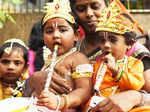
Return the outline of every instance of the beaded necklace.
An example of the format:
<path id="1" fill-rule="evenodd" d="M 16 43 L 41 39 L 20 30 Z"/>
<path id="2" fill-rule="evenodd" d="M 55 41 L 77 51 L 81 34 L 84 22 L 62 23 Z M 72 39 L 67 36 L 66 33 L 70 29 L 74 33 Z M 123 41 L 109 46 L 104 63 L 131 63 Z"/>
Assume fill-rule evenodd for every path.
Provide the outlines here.
<path id="1" fill-rule="evenodd" d="M 101 64 L 98 70 L 96 77 L 95 85 L 94 86 L 94 90 L 95 94 L 99 94 L 101 96 L 100 90 L 99 89 L 100 87 L 106 72 L 107 68 L 106 64 L 105 63 L 101 63 Z M 125 67 L 127 68 L 127 64 L 128 60 L 127 55 L 126 57 L 125 55 L 123 60 L 118 60 L 117 63 L 119 63 L 123 62 L 123 67 L 120 73 L 120 76 L 118 80 L 117 80 L 118 82 L 121 78 L 123 73 L 124 73 Z M 115 94 L 116 91 L 118 87 L 115 89 L 114 90 L 112 93 L 113 94 Z"/>
<path id="2" fill-rule="evenodd" d="M 1 92 L 0 99 L 3 99 L 11 97 L 19 97 L 20 96 L 21 98 L 22 94 L 22 90 L 24 83 L 24 81 L 20 79 L 17 81 L 15 81 L 17 82 L 13 84 L 9 84 L 5 82 L 1 81 L 0 84 L 0 90 Z"/>

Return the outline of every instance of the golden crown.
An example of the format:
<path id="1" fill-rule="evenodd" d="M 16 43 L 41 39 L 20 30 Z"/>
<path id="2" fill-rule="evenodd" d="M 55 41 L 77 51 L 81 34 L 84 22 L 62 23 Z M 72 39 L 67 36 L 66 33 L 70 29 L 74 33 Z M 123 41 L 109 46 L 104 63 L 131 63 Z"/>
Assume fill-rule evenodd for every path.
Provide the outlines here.
<path id="1" fill-rule="evenodd" d="M 67 0 L 55 0 L 52 2 L 46 3 L 46 6 L 44 7 L 44 11 L 46 14 L 44 18 L 43 19 L 42 25 L 43 24 L 47 21 L 47 20 L 52 18 L 59 17 L 66 19 L 68 21 L 73 24 L 75 23 L 75 19 L 74 18 L 70 13 L 71 13 L 70 2 Z"/>
<path id="2" fill-rule="evenodd" d="M 142 33 L 144 32 L 141 26 L 139 26 L 139 25 L 132 16 L 122 4 L 119 0 L 113 0 L 109 6 L 103 10 L 100 14 L 100 18 L 99 16 L 98 21 L 99 21 L 97 25 L 96 31 L 108 31 L 116 33 L 123 34 L 126 32 L 135 31 L 136 26 Z"/>

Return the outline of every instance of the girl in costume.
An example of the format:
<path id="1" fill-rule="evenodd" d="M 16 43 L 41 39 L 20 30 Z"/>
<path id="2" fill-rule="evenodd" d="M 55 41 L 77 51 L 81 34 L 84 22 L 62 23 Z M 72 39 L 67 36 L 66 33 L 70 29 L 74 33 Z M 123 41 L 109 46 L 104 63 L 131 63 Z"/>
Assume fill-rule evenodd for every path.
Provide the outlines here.
<path id="1" fill-rule="evenodd" d="M 74 108 L 73 110 L 75 111 L 75 109 L 86 101 L 87 101 L 91 93 L 91 80 L 93 69 L 92 64 L 91 66 L 90 62 L 87 57 L 79 52 L 76 51 L 76 48 L 74 48 L 74 42 L 76 42 L 80 35 L 77 29 L 78 28 L 73 16 L 72 16 L 70 7 L 69 6 L 69 2 L 66 0 L 55 0 L 51 3 L 47 3 L 46 7 L 45 8 L 46 14 L 43 19 L 42 21 L 42 25 L 44 41 L 47 47 L 53 52 L 54 50 L 54 46 L 58 44 L 58 49 L 57 54 L 56 61 L 54 65 L 54 71 L 52 75 L 58 75 L 64 79 L 64 83 L 65 82 L 69 83 L 72 86 L 73 90 L 67 94 L 59 94 L 57 93 L 57 89 L 44 90 L 44 92 L 42 87 L 38 86 L 38 89 L 35 89 L 34 93 L 37 97 L 38 98 L 37 105 L 49 107 L 47 108 L 54 110 L 58 109 L 63 111 Z M 49 67 L 51 64 L 52 60 L 52 55 L 50 55 L 43 68 L 42 71 L 34 73 L 32 77 L 27 81 L 27 88 L 28 88 L 32 89 L 28 86 L 30 86 L 34 89 L 37 85 L 33 82 L 38 80 L 39 84 L 41 79 L 39 79 L 33 78 L 42 74 L 43 77 L 49 73 Z M 51 84 L 52 86 L 56 86 L 52 83 Z"/>
<path id="2" fill-rule="evenodd" d="M 21 40 L 17 39 L 9 39 L 11 40 L 7 40 L 0 48 L 0 83 L 0 100 L 7 98 L 14 97 L 20 97 L 22 96 L 22 92 L 24 81 L 28 76 L 27 72 L 28 64 L 28 50 L 24 43 Z"/>
<path id="3" fill-rule="evenodd" d="M 136 36 L 134 32 L 135 31 L 135 27 L 133 22 L 129 15 L 126 14 L 121 7 L 117 4 L 117 0 L 111 3 L 108 8 L 104 9 L 99 19 L 98 18 L 99 22 L 97 25 L 96 32 L 97 30 L 100 41 L 100 46 L 102 50 L 104 57 L 94 65 L 94 74 L 93 78 L 94 88 L 94 94 L 89 102 L 88 106 L 95 107 L 90 111 L 95 112 L 99 111 L 102 112 L 124 112 L 130 111 L 133 107 L 131 106 L 127 108 L 124 108 L 124 110 L 120 108 L 116 108 L 112 107 L 110 102 L 108 102 L 109 97 L 117 93 L 129 90 L 139 90 L 143 87 L 144 83 L 144 79 L 143 75 L 144 67 L 142 61 L 139 60 L 131 56 L 127 57 L 126 53 L 131 47 L 134 44 L 135 40 L 135 36 Z M 135 100 L 134 104 L 136 104 L 133 106 L 137 106 L 142 103 L 143 97 L 143 96 L 139 94 L 140 99 L 139 100 Z"/>

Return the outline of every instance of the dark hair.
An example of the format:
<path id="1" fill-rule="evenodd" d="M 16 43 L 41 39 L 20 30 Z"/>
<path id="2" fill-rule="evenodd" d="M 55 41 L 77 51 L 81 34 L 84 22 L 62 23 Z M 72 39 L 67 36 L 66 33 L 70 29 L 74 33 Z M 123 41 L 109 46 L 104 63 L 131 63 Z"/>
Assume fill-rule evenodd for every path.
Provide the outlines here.
<path id="1" fill-rule="evenodd" d="M 70 0 L 71 7 L 72 9 L 72 7 L 76 2 L 76 0 Z M 104 0 L 105 3 L 108 7 L 109 1 L 109 0 Z"/>
<path id="2" fill-rule="evenodd" d="M 70 6 L 74 15 L 74 17 L 78 24 L 82 26 L 84 30 L 86 33 L 86 28 L 84 28 L 85 27 L 81 24 L 79 19 L 76 13 L 74 7 L 73 9 L 74 4 L 75 6 L 76 0 L 70 0 Z M 104 0 L 104 1 L 107 7 L 109 4 L 109 0 Z"/>
<path id="3" fill-rule="evenodd" d="M 41 48 L 45 45 L 44 42 L 42 31 L 41 25 L 41 21 L 39 21 L 33 25 L 30 35 L 29 40 L 29 49 L 34 50 L 32 51 L 36 51 Z"/>
<path id="4" fill-rule="evenodd" d="M 133 45 L 135 42 L 136 37 L 136 33 L 132 32 L 127 32 L 124 34 L 122 34 L 125 39 L 125 43 L 128 45 Z"/>
<path id="5" fill-rule="evenodd" d="M 22 45 L 18 43 L 14 42 L 12 45 L 12 48 L 13 50 L 19 48 L 23 51 L 24 56 L 23 57 L 25 61 L 25 63 L 24 67 L 26 68 L 28 63 L 28 52 L 27 48 L 26 48 Z M 3 54 L 5 49 L 11 46 L 11 42 L 10 42 L 3 44 L 0 48 L 0 58 L 1 58 Z"/>

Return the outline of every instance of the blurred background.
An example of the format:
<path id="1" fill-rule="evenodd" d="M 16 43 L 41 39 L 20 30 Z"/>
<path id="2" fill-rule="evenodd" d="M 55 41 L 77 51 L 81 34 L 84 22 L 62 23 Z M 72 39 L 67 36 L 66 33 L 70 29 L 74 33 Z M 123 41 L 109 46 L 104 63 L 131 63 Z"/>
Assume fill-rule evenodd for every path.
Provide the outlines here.
<path id="1" fill-rule="evenodd" d="M 42 10 L 42 8 L 46 2 L 51 1 L 49 0 L 0 0 L 0 45 L 6 40 L 10 38 L 19 38 L 23 40 L 27 44 L 30 33 L 34 23 L 39 22 L 43 15 Z M 120 0 L 133 15 L 139 23 L 143 26 L 145 30 L 149 30 L 150 28 L 150 0 Z"/>

